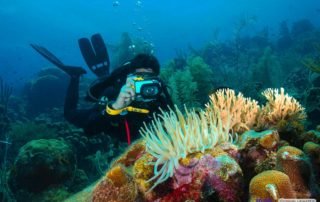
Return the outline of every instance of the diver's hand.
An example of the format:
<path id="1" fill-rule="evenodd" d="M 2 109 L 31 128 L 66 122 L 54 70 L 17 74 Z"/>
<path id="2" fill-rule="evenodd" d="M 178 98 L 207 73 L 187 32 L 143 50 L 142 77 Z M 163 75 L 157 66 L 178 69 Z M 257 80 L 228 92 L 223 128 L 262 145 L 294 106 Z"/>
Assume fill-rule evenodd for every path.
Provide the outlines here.
<path id="1" fill-rule="evenodd" d="M 135 98 L 135 92 L 133 86 L 134 86 L 134 82 L 132 78 L 127 78 L 126 84 L 122 87 L 118 96 L 115 102 L 112 104 L 112 108 L 115 109 L 122 109 L 130 105 Z"/>

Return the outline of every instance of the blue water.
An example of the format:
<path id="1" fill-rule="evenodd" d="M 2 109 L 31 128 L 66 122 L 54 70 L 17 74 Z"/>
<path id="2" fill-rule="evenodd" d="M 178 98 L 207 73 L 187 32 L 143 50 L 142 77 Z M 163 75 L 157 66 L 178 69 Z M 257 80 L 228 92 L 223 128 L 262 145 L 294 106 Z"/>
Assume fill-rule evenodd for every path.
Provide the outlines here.
<path id="1" fill-rule="evenodd" d="M 22 0 L 1 0 L 0 5 L 0 37 L 1 41 L 0 52 L 0 75 L 10 83 L 22 84 L 43 67 L 51 66 L 48 61 L 39 56 L 28 44 L 33 43 L 41 44 L 57 55 L 65 64 L 85 66 L 78 47 L 77 40 L 81 37 L 89 37 L 96 32 L 101 33 L 107 44 L 111 46 L 118 43 L 122 32 L 129 32 L 132 37 L 140 37 L 154 44 L 156 56 L 160 59 L 162 65 L 175 56 L 177 51 L 181 50 L 188 51 L 188 46 L 199 48 L 214 39 L 215 30 L 219 30 L 218 40 L 232 40 L 233 32 L 235 25 L 240 19 L 252 17 L 256 19 L 255 23 L 247 27 L 246 34 L 255 33 L 267 26 L 271 36 L 277 37 L 280 22 L 286 20 L 289 24 L 299 19 L 309 19 L 317 28 L 320 24 L 320 0 L 299 1 L 287 0 L 271 0 L 267 1 L 247 0 L 187 0 L 183 1 L 161 0 L 144 0 L 140 1 L 132 0 L 120 0 L 118 6 L 114 5 L 116 1 L 106 0 L 85 1 L 81 0 L 34 0 L 30 1 Z"/>

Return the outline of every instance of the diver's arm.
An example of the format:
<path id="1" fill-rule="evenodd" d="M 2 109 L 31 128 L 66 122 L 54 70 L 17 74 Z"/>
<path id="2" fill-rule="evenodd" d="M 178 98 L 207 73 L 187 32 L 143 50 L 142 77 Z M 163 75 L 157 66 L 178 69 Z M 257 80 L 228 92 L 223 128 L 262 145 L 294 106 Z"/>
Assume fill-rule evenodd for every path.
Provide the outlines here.
<path id="1" fill-rule="evenodd" d="M 87 134 L 95 134 L 106 131 L 109 129 L 112 124 L 114 126 L 119 124 L 123 120 L 123 116 L 119 114 L 123 111 L 121 109 L 125 108 L 131 104 L 135 97 L 135 93 L 132 88 L 132 81 L 128 79 L 126 83 L 121 89 L 115 101 L 110 100 L 105 107 L 100 108 L 98 104 L 96 108 L 93 108 L 87 119 L 84 129 Z M 113 90 L 112 88 L 107 90 L 110 98 Z"/>
<path id="2" fill-rule="evenodd" d="M 112 107 L 112 109 L 119 110 L 120 110 L 129 106 L 135 99 L 135 91 L 133 90 L 134 82 L 132 78 L 127 78 L 126 82 L 127 83 L 123 85 L 115 101 L 116 102 L 111 103 L 110 107 Z"/>

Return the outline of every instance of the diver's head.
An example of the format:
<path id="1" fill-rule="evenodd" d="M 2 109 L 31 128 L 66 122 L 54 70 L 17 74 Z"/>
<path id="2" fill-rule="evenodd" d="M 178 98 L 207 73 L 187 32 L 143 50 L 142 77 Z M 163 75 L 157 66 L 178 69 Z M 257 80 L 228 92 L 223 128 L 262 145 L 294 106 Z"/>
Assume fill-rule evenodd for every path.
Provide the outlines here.
<path id="1" fill-rule="evenodd" d="M 157 58 L 152 55 L 146 54 L 138 54 L 131 60 L 130 64 L 132 73 L 152 73 L 157 76 L 159 75 L 160 71 L 160 66 L 158 61 Z"/>

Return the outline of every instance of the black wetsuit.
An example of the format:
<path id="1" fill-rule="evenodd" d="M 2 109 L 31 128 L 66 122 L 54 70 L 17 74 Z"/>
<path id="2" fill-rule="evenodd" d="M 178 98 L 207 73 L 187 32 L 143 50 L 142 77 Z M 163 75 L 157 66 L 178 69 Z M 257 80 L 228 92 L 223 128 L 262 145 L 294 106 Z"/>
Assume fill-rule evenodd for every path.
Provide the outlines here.
<path id="1" fill-rule="evenodd" d="M 153 118 L 153 114 L 159 112 L 159 107 L 166 110 L 168 106 L 172 107 L 172 103 L 171 99 L 166 97 L 167 96 L 161 95 L 157 100 L 145 103 L 141 102 L 133 102 L 130 106 L 141 108 L 145 108 L 151 111 L 147 114 L 138 113 L 134 112 L 129 112 L 125 115 L 111 115 L 107 114 L 105 110 L 106 106 L 98 104 L 89 109 L 77 109 L 78 100 L 79 96 L 79 77 L 71 77 L 70 85 L 69 85 L 66 97 L 64 109 L 64 114 L 66 119 L 71 123 L 78 127 L 83 128 L 86 134 L 91 135 L 97 134 L 103 132 L 109 135 L 122 141 L 127 141 L 127 138 L 125 124 L 125 119 L 127 122 L 130 130 L 131 140 L 136 139 L 140 137 L 139 133 L 139 129 L 143 124 L 144 121 L 149 122 Z M 116 100 L 122 86 L 125 82 L 125 79 L 119 79 L 112 86 L 105 89 L 103 95 L 107 97 L 109 101 L 110 100 Z"/>

